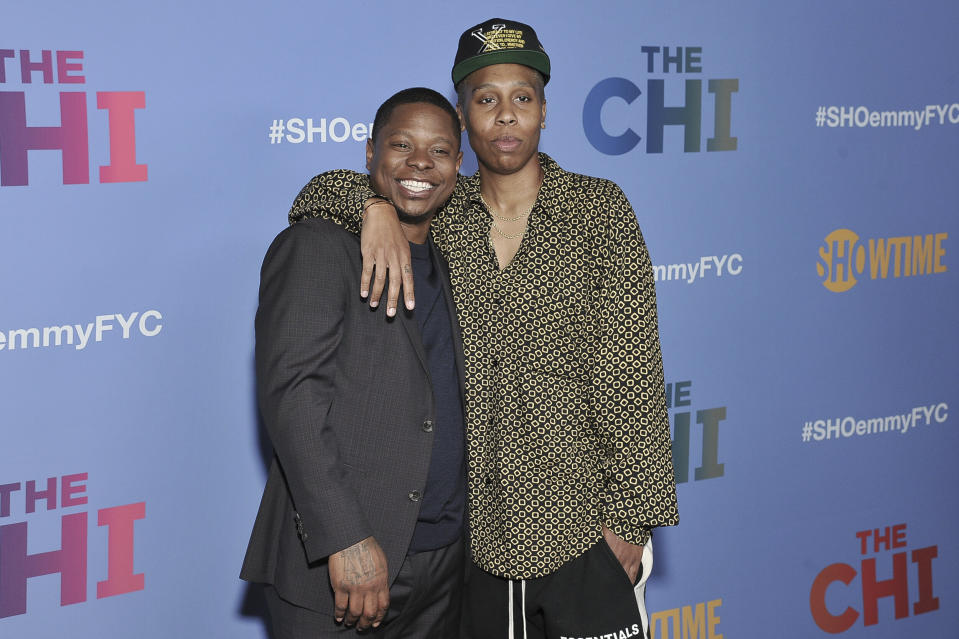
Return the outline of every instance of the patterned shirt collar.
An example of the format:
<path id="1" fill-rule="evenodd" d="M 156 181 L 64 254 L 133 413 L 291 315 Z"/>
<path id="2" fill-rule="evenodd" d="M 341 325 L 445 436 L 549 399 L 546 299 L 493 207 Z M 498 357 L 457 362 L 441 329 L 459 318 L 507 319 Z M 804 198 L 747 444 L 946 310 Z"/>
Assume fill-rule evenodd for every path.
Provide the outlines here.
<path id="1" fill-rule="evenodd" d="M 568 190 L 569 180 L 569 174 L 564 170 L 549 156 L 545 153 L 539 152 L 538 157 L 544 176 L 535 207 L 539 211 L 548 218 L 561 219 L 568 217 L 570 213 L 568 207 L 544 207 L 540 205 L 544 194 L 557 195 Z M 482 205 L 480 194 L 480 174 L 478 170 L 463 181 L 466 198 L 470 203 Z M 559 198 L 560 203 L 564 202 L 565 198 Z"/>

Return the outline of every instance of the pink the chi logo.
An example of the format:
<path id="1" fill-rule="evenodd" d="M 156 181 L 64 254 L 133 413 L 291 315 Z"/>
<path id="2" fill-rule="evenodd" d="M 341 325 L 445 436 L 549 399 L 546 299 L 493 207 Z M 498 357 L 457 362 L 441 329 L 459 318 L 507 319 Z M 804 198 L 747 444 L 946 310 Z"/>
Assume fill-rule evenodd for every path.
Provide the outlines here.
<path id="1" fill-rule="evenodd" d="M 90 183 L 87 102 L 87 92 L 64 91 L 59 93 L 60 126 L 27 126 L 26 95 L 25 91 L 0 91 L 0 186 L 28 186 L 28 151 L 58 150 L 62 153 L 63 184 L 86 184 Z M 97 91 L 95 108 L 108 111 L 110 151 L 110 164 L 99 167 L 99 183 L 147 181 L 147 164 L 136 164 L 135 110 L 145 108 L 145 91 Z M 19 76 L 22 84 L 31 84 L 38 73 L 43 84 L 53 84 L 56 66 L 56 82 L 60 84 L 85 84 L 85 76 L 74 73 L 82 70 L 83 51 L 56 51 L 56 65 L 51 50 L 42 50 L 40 61 L 32 61 L 29 50 L 0 49 L 0 84 L 8 83 L 8 60 L 19 60 Z M 14 72 L 16 65 L 10 64 Z"/>

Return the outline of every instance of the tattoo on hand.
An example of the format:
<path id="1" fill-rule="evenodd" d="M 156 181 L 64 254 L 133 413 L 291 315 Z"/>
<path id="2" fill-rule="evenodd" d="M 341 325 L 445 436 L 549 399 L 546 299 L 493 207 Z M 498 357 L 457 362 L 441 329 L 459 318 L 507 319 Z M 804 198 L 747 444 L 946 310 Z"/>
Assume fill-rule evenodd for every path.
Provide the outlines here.
<path id="1" fill-rule="evenodd" d="M 366 583 L 374 578 L 376 572 L 371 551 L 366 540 L 353 547 L 346 549 L 340 557 L 341 565 L 343 572 L 343 583 L 350 585 L 356 585 Z"/>

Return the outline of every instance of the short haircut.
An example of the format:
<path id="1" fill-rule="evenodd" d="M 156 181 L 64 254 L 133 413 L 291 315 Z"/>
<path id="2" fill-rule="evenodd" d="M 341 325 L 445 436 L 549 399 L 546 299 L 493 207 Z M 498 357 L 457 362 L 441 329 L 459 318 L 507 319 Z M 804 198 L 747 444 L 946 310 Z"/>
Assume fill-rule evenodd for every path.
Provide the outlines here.
<path id="1" fill-rule="evenodd" d="M 432 89 L 421 87 L 415 87 L 402 90 L 387 99 L 378 109 L 376 113 L 370 138 L 375 143 L 378 134 L 390 119 L 395 108 L 400 105 L 422 103 L 430 104 L 441 109 L 450 116 L 451 131 L 453 135 L 453 139 L 459 146 L 460 142 L 460 122 L 457 112 L 446 98 Z"/>

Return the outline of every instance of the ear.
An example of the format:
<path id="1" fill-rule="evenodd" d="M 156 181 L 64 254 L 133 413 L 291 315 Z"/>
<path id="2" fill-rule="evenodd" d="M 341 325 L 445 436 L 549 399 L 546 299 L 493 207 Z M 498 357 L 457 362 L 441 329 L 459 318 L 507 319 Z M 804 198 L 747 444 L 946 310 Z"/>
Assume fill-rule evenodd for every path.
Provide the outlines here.
<path id="1" fill-rule="evenodd" d="M 544 99 L 542 104 L 541 123 L 542 128 L 545 128 L 545 124 L 547 111 L 547 105 L 545 99 Z"/>
<path id="2" fill-rule="evenodd" d="M 456 112 L 459 117 L 460 127 L 461 132 L 466 129 L 465 121 L 465 117 L 464 113 L 460 104 L 458 103 L 456 107 Z"/>
<path id="3" fill-rule="evenodd" d="M 463 158 L 463 153 L 461 150 L 458 154 L 456 162 L 456 169 L 457 173 L 458 173 L 461 167 L 462 162 Z"/>
<path id="4" fill-rule="evenodd" d="M 372 160 L 374 155 L 374 143 L 372 138 L 368 138 L 366 145 L 366 168 L 369 172 L 371 169 Z"/>

